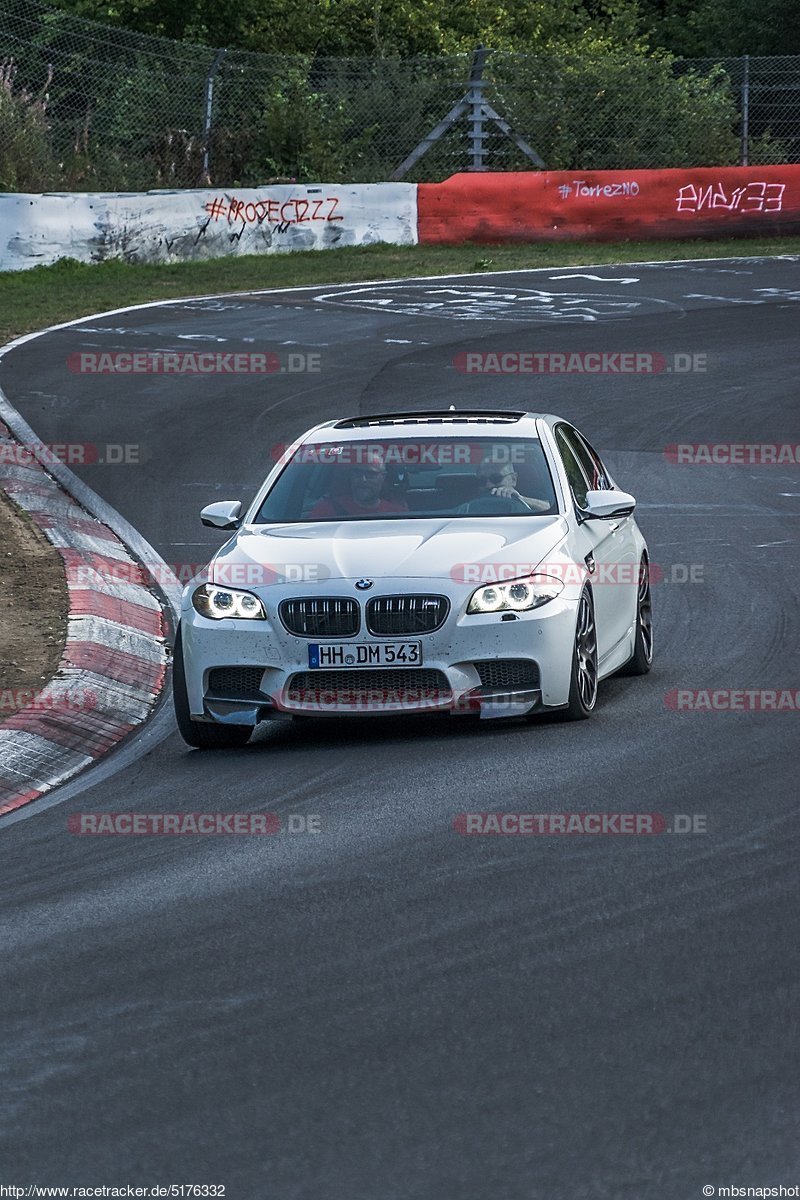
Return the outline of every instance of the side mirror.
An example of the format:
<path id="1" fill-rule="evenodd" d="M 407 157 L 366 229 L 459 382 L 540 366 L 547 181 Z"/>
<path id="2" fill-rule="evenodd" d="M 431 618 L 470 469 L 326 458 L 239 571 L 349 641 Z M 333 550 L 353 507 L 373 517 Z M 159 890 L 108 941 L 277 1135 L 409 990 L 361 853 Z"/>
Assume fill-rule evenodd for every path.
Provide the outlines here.
<path id="1" fill-rule="evenodd" d="M 202 524 L 206 526 L 226 530 L 236 530 L 241 524 L 242 501 L 225 501 L 211 504 L 203 508 L 200 514 Z"/>
<path id="2" fill-rule="evenodd" d="M 588 490 L 586 498 L 586 503 L 583 510 L 584 519 L 604 519 L 621 518 L 631 515 L 634 511 L 636 502 L 633 496 L 625 492 L 615 489 L 609 490 Z"/>

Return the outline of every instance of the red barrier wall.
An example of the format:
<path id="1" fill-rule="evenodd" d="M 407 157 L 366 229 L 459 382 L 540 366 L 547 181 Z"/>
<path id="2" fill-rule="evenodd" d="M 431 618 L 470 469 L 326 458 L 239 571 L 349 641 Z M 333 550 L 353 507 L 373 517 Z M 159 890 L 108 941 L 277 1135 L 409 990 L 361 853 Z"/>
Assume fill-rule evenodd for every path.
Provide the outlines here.
<path id="1" fill-rule="evenodd" d="M 418 185 L 418 230 L 420 243 L 439 243 L 523 241 L 648 239 L 703 236 L 734 236 L 744 234 L 800 233 L 800 164 L 757 167 L 713 167 L 657 170 L 494 173 L 458 174 L 441 183 Z"/>

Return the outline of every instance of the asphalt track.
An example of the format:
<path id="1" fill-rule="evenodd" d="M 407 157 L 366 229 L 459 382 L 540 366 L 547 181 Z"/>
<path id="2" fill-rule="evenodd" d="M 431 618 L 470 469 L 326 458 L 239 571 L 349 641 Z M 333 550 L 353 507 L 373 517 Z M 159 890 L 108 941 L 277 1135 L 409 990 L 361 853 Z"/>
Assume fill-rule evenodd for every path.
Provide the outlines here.
<path id="1" fill-rule="evenodd" d="M 266 725 L 247 749 L 213 756 L 187 750 L 176 735 L 77 798 L 1 830 L 3 912 L 0 1183 L 86 1184 L 226 1183 L 228 1200 L 581 1200 L 685 1200 L 712 1186 L 799 1185 L 797 712 L 675 713 L 664 704 L 670 688 L 797 688 L 800 482 L 797 466 L 672 466 L 663 448 L 673 442 L 798 443 L 800 263 L 785 259 L 570 269 L 387 285 L 345 298 L 356 286 L 183 302 L 86 321 L 19 346 L 0 362 L 0 386 L 44 441 L 144 444 L 144 465 L 78 467 L 76 473 L 138 528 L 170 563 L 194 562 L 219 542 L 196 518 L 202 503 L 251 495 L 268 468 L 270 448 L 329 416 L 444 405 L 499 405 L 562 413 L 586 431 L 639 502 L 638 520 L 667 579 L 654 590 L 658 656 L 650 677 L 607 682 L 593 720 L 578 725 L 406 720 Z M 320 373 L 244 377 L 78 376 L 64 365 L 77 350 L 209 348 L 320 353 Z M 68 811 L 263 811 L 320 816 L 321 832 L 265 838 L 74 837 L 66 831 Z M 459 837 L 451 821 L 462 810 L 655 812 L 705 815 L 707 833 L 648 836 Z M 451 367 L 457 353 L 525 349 L 706 354 L 706 372 L 594 377 L 464 376 Z M 678 583 L 692 563 L 703 582 Z"/>

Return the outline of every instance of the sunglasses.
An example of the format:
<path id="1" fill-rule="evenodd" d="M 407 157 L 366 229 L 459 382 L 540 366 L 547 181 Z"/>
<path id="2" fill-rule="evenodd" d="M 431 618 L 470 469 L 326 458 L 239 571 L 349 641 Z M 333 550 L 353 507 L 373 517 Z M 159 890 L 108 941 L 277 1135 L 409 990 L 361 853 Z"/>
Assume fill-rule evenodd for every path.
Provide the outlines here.
<path id="1" fill-rule="evenodd" d="M 501 485 L 507 480 L 515 476 L 515 472 L 511 471 L 512 472 L 499 473 L 483 476 L 484 484 Z"/>

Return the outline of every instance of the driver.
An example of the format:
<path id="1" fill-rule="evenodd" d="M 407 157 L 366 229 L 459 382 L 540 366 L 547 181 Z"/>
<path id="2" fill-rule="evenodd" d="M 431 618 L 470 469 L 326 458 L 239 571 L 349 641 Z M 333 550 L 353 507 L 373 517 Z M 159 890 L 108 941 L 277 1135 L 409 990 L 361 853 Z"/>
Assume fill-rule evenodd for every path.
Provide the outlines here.
<path id="1" fill-rule="evenodd" d="M 547 510 L 551 507 L 548 502 L 537 498 L 527 497 L 520 494 L 516 487 L 517 481 L 517 473 L 510 462 L 500 463 L 487 459 L 478 466 L 478 476 L 485 495 L 517 500 L 533 511 L 539 512 Z"/>
<path id="2" fill-rule="evenodd" d="M 326 519 L 344 516 L 362 516 L 406 513 L 408 509 L 405 502 L 385 499 L 380 495 L 387 475 L 383 454 L 379 448 L 372 448 L 364 457 L 364 461 L 355 466 L 348 467 L 348 489 L 346 493 L 323 498 L 313 507 L 309 514 L 310 519 Z"/>

